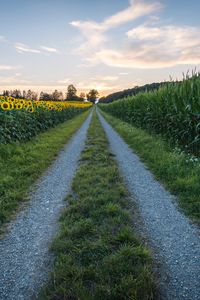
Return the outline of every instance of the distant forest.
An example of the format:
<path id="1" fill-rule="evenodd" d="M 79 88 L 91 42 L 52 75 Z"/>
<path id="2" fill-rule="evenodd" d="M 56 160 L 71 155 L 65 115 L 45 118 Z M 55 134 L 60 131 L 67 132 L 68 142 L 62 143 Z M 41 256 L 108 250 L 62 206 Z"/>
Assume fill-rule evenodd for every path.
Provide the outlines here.
<path id="1" fill-rule="evenodd" d="M 101 97 L 99 100 L 99 101 L 104 103 L 108 103 L 124 98 L 128 96 L 133 96 L 141 92 L 147 92 L 159 89 L 160 87 L 169 83 L 170 82 L 163 82 L 157 83 L 147 84 L 143 86 L 136 86 L 133 88 L 128 89 L 110 94 L 109 95 L 105 97 Z"/>

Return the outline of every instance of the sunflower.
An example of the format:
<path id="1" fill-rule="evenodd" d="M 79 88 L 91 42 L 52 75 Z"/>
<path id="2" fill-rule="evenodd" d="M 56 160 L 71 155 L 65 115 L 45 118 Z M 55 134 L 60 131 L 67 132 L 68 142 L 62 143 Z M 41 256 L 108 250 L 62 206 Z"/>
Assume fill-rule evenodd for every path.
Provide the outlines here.
<path id="1" fill-rule="evenodd" d="M 33 107 L 29 107 L 28 112 L 33 113 L 35 111 Z"/>
<path id="2" fill-rule="evenodd" d="M 9 103 L 10 105 L 10 110 L 13 110 L 15 107 L 13 103 Z"/>
<path id="3" fill-rule="evenodd" d="M 4 102 L 2 103 L 1 104 L 1 108 L 4 110 L 10 110 L 10 103 L 8 102 Z"/>
<path id="4" fill-rule="evenodd" d="M 19 110 L 23 108 L 23 105 L 19 103 L 17 104 L 16 105 L 16 109 Z"/>

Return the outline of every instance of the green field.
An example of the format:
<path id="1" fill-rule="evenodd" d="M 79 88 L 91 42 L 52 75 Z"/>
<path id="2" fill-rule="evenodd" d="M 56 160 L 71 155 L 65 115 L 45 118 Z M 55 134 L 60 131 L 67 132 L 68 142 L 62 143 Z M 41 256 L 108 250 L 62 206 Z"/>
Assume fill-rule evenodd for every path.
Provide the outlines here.
<path id="1" fill-rule="evenodd" d="M 196 74 L 191 78 L 186 77 L 181 83 L 171 82 L 160 88 L 151 92 L 140 93 L 135 96 L 130 96 L 126 98 L 115 101 L 109 104 L 102 104 L 101 109 L 126 122 L 136 127 L 144 129 L 151 133 L 161 134 L 166 139 L 173 145 L 176 146 L 181 147 L 184 151 L 189 152 L 197 156 L 200 156 L 200 75 Z"/>

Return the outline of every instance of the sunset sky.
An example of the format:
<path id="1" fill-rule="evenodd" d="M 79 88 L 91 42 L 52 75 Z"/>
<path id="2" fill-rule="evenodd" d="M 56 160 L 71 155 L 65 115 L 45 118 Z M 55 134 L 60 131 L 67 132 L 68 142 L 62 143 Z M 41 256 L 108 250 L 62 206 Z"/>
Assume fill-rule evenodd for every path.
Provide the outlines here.
<path id="1" fill-rule="evenodd" d="M 0 90 L 18 88 L 26 90 L 30 88 L 36 91 L 45 91 L 49 92 L 58 89 L 65 92 L 68 85 L 72 83 L 76 86 L 79 92 L 95 88 L 99 91 L 101 95 L 147 83 L 169 80 L 170 74 L 174 79 L 182 77 L 182 73 L 200 66 L 200 20 L 199 16 L 200 6 L 200 0 L 104 0 L 98 1 L 88 0 L 0 0 Z"/>

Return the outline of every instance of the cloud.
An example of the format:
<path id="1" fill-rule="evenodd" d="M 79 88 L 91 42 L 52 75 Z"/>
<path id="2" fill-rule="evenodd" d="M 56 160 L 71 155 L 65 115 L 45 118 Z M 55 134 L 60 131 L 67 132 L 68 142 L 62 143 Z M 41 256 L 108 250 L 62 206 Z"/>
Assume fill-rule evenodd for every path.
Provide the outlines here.
<path id="1" fill-rule="evenodd" d="M 4 77 L 0 77 L 0 86 L 4 86 L 17 85 L 27 85 L 31 84 L 31 81 L 19 78 L 18 77 L 17 75 L 13 75 L 15 76 Z"/>
<path id="2" fill-rule="evenodd" d="M 82 35 L 84 40 L 82 44 L 76 49 L 75 53 L 79 54 L 84 53 L 88 53 L 93 49 L 97 48 L 97 47 L 105 42 L 106 42 L 106 36 L 103 34 L 104 30 L 102 30 L 101 26 L 94 22 L 87 22 L 75 21 L 70 23 L 73 26 L 79 29 Z"/>
<path id="3" fill-rule="evenodd" d="M 129 75 L 129 73 L 127 72 L 120 72 L 117 74 L 125 76 L 123 75 Z"/>
<path id="4" fill-rule="evenodd" d="M 132 21 L 138 18 L 149 14 L 158 10 L 163 6 L 158 2 L 149 3 L 142 1 L 138 0 L 132 1 L 131 0 L 129 7 L 105 19 L 103 22 L 99 23 L 92 21 L 84 21 L 86 22 L 78 21 L 74 21 L 69 24 L 79 29 L 83 37 L 84 41 L 76 51 L 76 53 L 89 53 L 100 46 L 101 47 L 106 43 L 108 39 L 106 35 L 106 32 L 112 29 L 120 26 L 125 23 Z"/>
<path id="5" fill-rule="evenodd" d="M 104 92 L 106 91 L 110 91 L 119 89 L 121 87 L 118 85 L 111 85 L 107 83 L 98 81 L 90 81 L 90 83 L 86 82 L 79 82 L 76 86 L 79 90 L 86 91 L 90 90 L 91 89 L 97 89 L 99 92 L 104 91 Z"/>
<path id="6" fill-rule="evenodd" d="M 17 66 L 5 65 L 0 65 L 0 71 L 9 71 L 19 69 L 21 68 L 21 66 Z"/>
<path id="7" fill-rule="evenodd" d="M 98 81 L 96 80 L 100 81 L 104 81 L 102 82 L 107 81 L 111 81 L 109 82 L 114 81 L 115 81 L 119 79 L 119 77 L 117 76 L 97 76 L 95 77 L 91 77 L 90 80 L 93 80 Z"/>
<path id="8" fill-rule="evenodd" d="M 200 34 L 200 28 L 187 26 L 178 26 L 171 24 L 165 26 L 161 25 L 159 17 L 153 14 L 160 11 L 162 7 L 161 3 L 157 1 L 139 0 L 133 0 L 129 2 L 129 7 L 107 18 L 102 22 L 86 21 L 88 22 L 77 21 L 71 22 L 71 25 L 77 28 L 82 33 L 83 40 L 80 46 L 75 53 L 83 56 L 85 61 L 91 66 L 102 63 L 108 66 L 114 67 L 131 69 L 138 68 L 144 69 L 153 68 L 161 68 L 184 64 L 200 64 L 200 40 L 197 38 Z M 141 17 L 146 17 L 146 23 L 134 27 L 121 35 L 121 29 L 118 38 L 114 40 L 112 34 L 112 29 L 117 28 L 126 23 L 131 22 Z M 165 22 L 162 19 L 162 24 Z"/>
<path id="9" fill-rule="evenodd" d="M 199 34 L 200 30 L 199 28 L 198 28 L 186 26 L 179 27 L 181 26 L 173 26 L 173 25 L 157 27 L 147 27 L 144 23 L 144 25 L 139 26 L 128 31 L 127 34 L 128 38 L 132 40 L 149 41 L 153 40 L 157 40 L 163 42 L 167 39 L 167 41 L 170 40 L 174 42 L 176 46 L 182 46 L 183 44 L 183 39 L 186 39 L 192 42 L 192 46 L 199 44 L 199 42 L 197 38 L 195 40 L 195 35 Z"/>
<path id="10" fill-rule="evenodd" d="M 52 53 L 58 53 L 58 50 L 55 48 L 44 46 L 40 46 L 41 49 L 47 52 Z"/>
<path id="11" fill-rule="evenodd" d="M 4 36 L 0 35 L 0 43 L 7 43 L 12 46 L 16 49 L 18 53 L 28 53 L 39 54 L 43 54 L 47 55 L 48 52 L 48 54 L 59 53 L 58 49 L 55 48 L 42 45 L 38 48 L 40 49 L 31 48 L 30 46 L 23 43 L 17 42 L 19 43 L 14 43 L 14 44 L 8 41 Z"/>
<path id="12" fill-rule="evenodd" d="M 110 30 L 118 27 L 125 23 L 132 21 L 140 17 L 144 16 L 161 9 L 162 5 L 158 2 L 147 2 L 140 0 L 131 0 L 128 8 L 117 13 L 105 19 L 103 22 L 99 23 L 92 21 L 72 21 L 70 24 L 74 27 L 79 29 L 84 39 L 84 41 L 78 49 L 76 49 L 76 53 L 81 53 L 85 52 L 86 53 L 97 48 L 103 44 L 108 40 L 105 33 Z"/>
<path id="13" fill-rule="evenodd" d="M 155 69 L 175 66 L 176 65 L 191 64 L 195 64 L 195 65 L 200 63 L 200 44 L 196 50 L 190 47 L 185 47 L 181 49 L 178 49 L 174 47 L 170 47 L 168 50 L 169 44 L 166 43 L 165 45 L 149 45 L 141 45 L 132 49 L 125 49 L 121 51 L 119 50 L 105 49 L 98 52 L 91 58 L 92 64 L 99 62 L 106 64 L 108 66 L 114 67 L 131 69 L 135 68 L 148 69 Z"/>
<path id="14" fill-rule="evenodd" d="M 198 28 L 187 26 L 174 26 L 174 25 L 155 27 L 150 27 L 145 25 L 141 25 L 127 32 L 127 37 L 132 41 L 133 49 L 135 44 L 137 47 L 137 53 L 134 53 L 134 48 L 132 52 L 134 60 L 137 55 L 137 60 L 145 62 L 147 66 L 155 65 L 155 66 L 159 64 L 159 67 L 172 66 L 178 64 L 196 64 L 200 63 L 200 42 L 197 38 L 200 34 L 200 28 Z"/>
<path id="15" fill-rule="evenodd" d="M 55 48 L 45 46 L 41 45 L 39 48 L 39 49 L 32 48 L 29 46 L 25 44 L 21 43 L 16 43 L 14 46 L 18 53 L 26 53 L 41 54 L 46 55 L 55 53 L 59 53 L 59 51 Z"/>
<path id="16" fill-rule="evenodd" d="M 129 7 L 105 19 L 103 22 L 99 23 L 92 21 L 88 21 L 84 22 L 80 21 L 72 21 L 70 24 L 75 27 L 79 28 L 83 33 L 90 30 L 98 32 L 104 32 L 116 27 L 118 27 L 123 24 L 134 20 L 140 17 L 151 14 L 151 13 L 161 9 L 163 6 L 157 1 L 152 2 L 148 2 L 140 0 L 131 0 L 130 3 Z"/>
<path id="17" fill-rule="evenodd" d="M 117 76 L 106 76 L 102 78 L 102 80 L 107 81 L 115 81 L 119 79 L 119 77 Z"/>
<path id="18" fill-rule="evenodd" d="M 22 75 L 22 74 L 18 72 L 19 73 L 15 73 L 15 76 L 18 77 Z"/>
<path id="19" fill-rule="evenodd" d="M 143 16 L 148 15 L 156 11 L 161 9 L 162 7 L 161 3 L 157 2 L 158 1 L 150 2 L 139 0 L 134 0 L 130 1 L 130 6 L 126 9 L 122 11 L 121 11 L 114 15 L 106 19 L 102 24 L 103 27 L 107 30 L 114 27 L 118 27 L 118 26 L 136 19 Z"/>
<path id="20" fill-rule="evenodd" d="M 40 54 L 41 52 L 40 50 L 31 48 L 29 46 L 22 43 L 17 43 L 16 42 L 15 47 L 18 53 L 27 53 Z"/>
<path id="21" fill-rule="evenodd" d="M 4 43 L 8 41 L 7 40 L 4 36 L 0 35 L 0 42 Z"/>
<path id="22" fill-rule="evenodd" d="M 56 81 L 60 84 L 68 84 L 70 80 L 69 78 L 66 78 L 62 80 L 61 80 Z"/>

